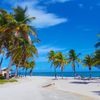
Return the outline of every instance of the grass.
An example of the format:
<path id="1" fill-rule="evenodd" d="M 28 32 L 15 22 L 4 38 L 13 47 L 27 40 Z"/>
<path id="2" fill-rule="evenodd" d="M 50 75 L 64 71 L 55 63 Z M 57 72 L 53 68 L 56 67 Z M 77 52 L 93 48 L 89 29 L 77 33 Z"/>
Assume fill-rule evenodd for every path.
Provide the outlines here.
<path id="1" fill-rule="evenodd" d="M 1 80 L 0 78 L 0 84 L 10 83 L 17 82 L 17 80 L 13 79 L 5 80 L 7 79 L 3 79 Z"/>

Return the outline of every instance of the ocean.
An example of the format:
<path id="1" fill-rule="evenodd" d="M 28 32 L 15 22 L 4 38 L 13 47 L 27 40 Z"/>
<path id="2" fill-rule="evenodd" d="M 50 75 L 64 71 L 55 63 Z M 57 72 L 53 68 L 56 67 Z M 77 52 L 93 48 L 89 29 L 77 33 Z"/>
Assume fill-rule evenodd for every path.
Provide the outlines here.
<path id="1" fill-rule="evenodd" d="M 36 76 L 54 76 L 56 74 L 53 72 L 33 72 L 33 74 L 31 75 Z M 90 75 L 90 73 L 88 72 L 77 72 L 78 75 L 82 77 L 89 77 Z M 66 77 L 74 77 L 74 73 L 72 72 L 63 72 L 63 76 Z M 100 72 L 92 72 L 92 77 L 100 77 Z M 61 72 L 57 72 L 57 76 L 62 76 L 62 73 Z M 24 75 L 24 72 L 19 72 L 19 75 Z M 27 71 L 27 76 L 29 76 L 29 73 Z"/>

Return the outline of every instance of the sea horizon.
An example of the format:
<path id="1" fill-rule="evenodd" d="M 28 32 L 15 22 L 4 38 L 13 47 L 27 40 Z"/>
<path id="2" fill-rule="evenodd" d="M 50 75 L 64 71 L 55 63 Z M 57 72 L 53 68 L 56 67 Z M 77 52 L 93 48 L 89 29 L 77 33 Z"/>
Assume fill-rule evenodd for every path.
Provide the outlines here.
<path id="1" fill-rule="evenodd" d="M 55 73 L 53 72 L 34 72 L 33 71 L 32 76 L 55 76 Z M 76 72 L 78 76 L 85 77 L 89 77 L 90 75 L 90 73 L 88 71 L 84 72 L 83 72 L 79 71 L 81 72 Z M 74 72 L 63 72 L 63 75 L 65 77 L 74 77 Z M 98 71 L 93 71 L 92 73 L 92 77 L 100 77 L 100 72 Z M 19 72 L 18 75 L 21 76 L 25 75 L 25 72 Z M 59 77 L 62 76 L 62 73 L 61 72 L 57 72 L 57 76 Z M 26 75 L 27 76 L 31 75 L 27 72 Z M 11 73 L 14 74 L 14 73 L 15 72 Z"/>

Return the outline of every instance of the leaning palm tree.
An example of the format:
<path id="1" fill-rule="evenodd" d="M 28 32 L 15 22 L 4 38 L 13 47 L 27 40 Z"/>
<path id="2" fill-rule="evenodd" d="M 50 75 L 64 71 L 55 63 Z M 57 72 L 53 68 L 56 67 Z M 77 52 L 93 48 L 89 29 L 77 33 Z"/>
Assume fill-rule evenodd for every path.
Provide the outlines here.
<path id="1" fill-rule="evenodd" d="M 54 66 L 55 78 L 56 80 L 57 78 L 57 74 L 56 69 L 58 68 L 59 64 L 57 63 L 59 63 L 57 59 L 56 58 L 56 54 L 52 49 L 48 54 L 48 62 L 51 62 L 51 67 Z"/>
<path id="2" fill-rule="evenodd" d="M 27 43 L 24 42 L 26 41 L 21 39 L 21 44 L 22 42 L 24 46 L 25 44 L 26 48 L 24 50 L 23 46 L 18 45 L 18 47 L 12 50 L 10 50 L 12 51 L 8 53 L 11 54 L 9 53 L 14 54 L 12 56 L 13 62 L 16 66 L 16 75 L 15 76 L 19 75 L 18 74 L 18 67 L 22 66 L 24 66 L 24 62 L 26 62 L 26 60 L 30 58 L 33 59 L 35 55 L 37 58 L 38 53 L 37 55 L 37 50 L 35 46 L 36 45 L 30 45 Z M 23 65 L 22 64 L 23 62 Z"/>
<path id="3" fill-rule="evenodd" d="M 100 68 L 100 49 L 98 50 L 96 50 L 94 54 L 95 68 L 96 66 L 99 70 Z"/>
<path id="4" fill-rule="evenodd" d="M 76 64 L 79 66 L 78 62 L 79 63 L 82 61 L 79 59 L 80 53 L 78 54 L 76 54 L 75 49 L 74 51 L 73 49 L 69 51 L 67 60 L 69 61 L 67 62 L 72 64 L 72 68 L 74 72 L 74 76 L 76 76 Z"/>
<path id="5" fill-rule="evenodd" d="M 32 76 L 32 72 L 35 66 L 35 62 L 34 61 L 30 61 L 32 62 L 29 62 L 30 66 L 30 76 Z"/>
<path id="6" fill-rule="evenodd" d="M 30 18 L 26 17 L 25 12 L 27 10 L 24 10 L 19 7 L 15 9 L 14 8 L 15 14 L 13 15 L 12 13 L 12 15 L 7 13 L 6 11 L 2 10 L 0 10 L 1 14 L 0 12 L 1 17 L 5 19 L 5 22 L 6 23 L 3 23 L 4 21 L 0 20 L 1 21 L 3 24 L 1 24 L 0 29 L 0 35 L 1 33 L 0 37 L 1 35 L 0 40 L 0 49 L 1 51 L 2 47 L 7 49 L 8 53 L 8 55 L 10 51 L 10 56 L 7 56 L 11 58 L 8 69 L 8 73 L 9 73 L 9 69 L 10 69 L 15 60 L 18 55 L 18 53 L 14 53 L 13 50 L 19 47 L 19 46 L 23 48 L 22 50 L 23 52 L 22 58 L 25 59 L 27 59 L 27 56 L 25 55 L 29 54 L 29 52 L 27 50 L 27 46 L 29 47 L 28 50 L 33 51 L 31 50 L 35 49 L 33 45 L 33 47 L 29 46 L 32 45 L 33 42 L 32 41 L 30 37 L 31 33 L 32 34 L 36 37 L 36 33 L 31 26 L 27 24 L 28 20 L 30 20 L 34 19 L 34 17 Z M 18 37 L 19 38 L 25 39 L 26 42 L 24 43 L 18 41 Z M 7 74 L 7 78 L 9 78 L 9 74 Z M 30 53 L 30 55 L 31 57 L 32 55 L 32 53 Z M 20 17 L 18 16 L 20 13 Z M 17 14 L 16 12 L 17 10 Z M 27 44 L 29 45 L 26 45 Z M 33 53 L 34 55 L 34 52 Z"/>
<path id="7" fill-rule="evenodd" d="M 28 23 L 36 18 L 34 17 L 28 18 L 30 17 L 26 15 L 27 10 L 27 6 L 26 8 L 23 8 L 19 6 L 16 8 L 14 8 L 14 17 L 17 22 L 18 25 L 19 23 L 19 26 L 15 28 L 17 29 L 17 30 L 15 35 L 20 36 L 21 36 L 27 40 L 28 42 L 32 43 L 30 36 L 30 34 L 34 35 L 36 37 L 37 36 L 35 30 L 35 28 L 34 27 L 29 25 Z"/>
<path id="8" fill-rule="evenodd" d="M 90 72 L 90 79 L 92 75 L 91 76 L 92 72 L 92 66 L 94 66 L 95 62 L 94 61 L 94 57 L 91 55 L 86 55 L 83 61 L 83 65 L 86 66 L 88 66 L 88 68 Z"/>
<path id="9" fill-rule="evenodd" d="M 27 74 L 27 70 L 28 70 L 30 66 L 28 61 L 26 61 L 25 63 L 24 61 L 24 65 L 25 73 L 25 78 Z"/>
<path id="10" fill-rule="evenodd" d="M 100 33 L 96 35 L 98 36 L 98 42 L 96 42 L 95 47 L 95 48 L 99 48 L 100 50 L 99 46 L 100 48 Z"/>
<path id="11" fill-rule="evenodd" d="M 60 65 L 62 76 L 62 80 L 63 78 L 63 76 L 64 66 L 68 64 L 66 57 L 61 53 L 63 52 L 59 52 L 56 54 L 56 58 L 58 62 L 59 67 Z"/>

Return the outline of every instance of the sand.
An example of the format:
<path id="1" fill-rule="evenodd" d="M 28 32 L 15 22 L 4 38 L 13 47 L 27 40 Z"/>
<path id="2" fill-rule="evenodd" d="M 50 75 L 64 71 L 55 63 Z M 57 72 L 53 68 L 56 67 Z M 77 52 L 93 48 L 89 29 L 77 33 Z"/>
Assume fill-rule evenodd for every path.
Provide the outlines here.
<path id="1" fill-rule="evenodd" d="M 63 80 L 59 78 L 58 80 L 53 80 L 53 77 L 25 77 L 27 78 L 18 79 L 18 82 L 14 83 L 9 83 L 2 85 L 0 85 L 0 100 L 52 100 L 50 99 L 55 100 L 100 100 L 100 80 L 90 81 L 85 81 L 85 83 L 83 83 L 84 81 L 79 80 L 75 80 L 72 78 L 63 79 Z M 91 83 L 88 83 L 89 82 Z M 45 86 L 47 87 L 44 87 Z"/>

